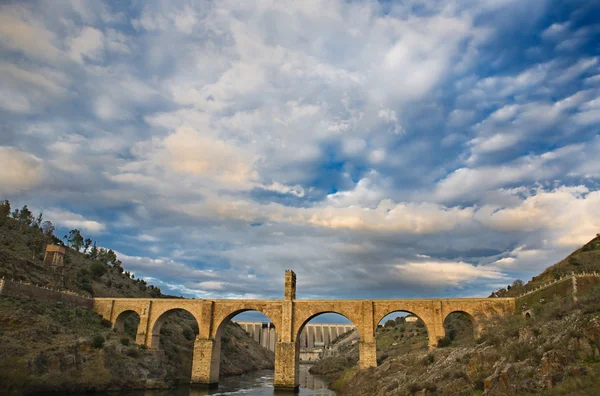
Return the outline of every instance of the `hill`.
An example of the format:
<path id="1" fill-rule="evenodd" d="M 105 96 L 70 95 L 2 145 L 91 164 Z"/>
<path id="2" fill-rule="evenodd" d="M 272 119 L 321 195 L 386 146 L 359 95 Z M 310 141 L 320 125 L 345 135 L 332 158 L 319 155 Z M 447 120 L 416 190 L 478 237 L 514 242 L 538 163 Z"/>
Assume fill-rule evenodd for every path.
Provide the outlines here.
<path id="1" fill-rule="evenodd" d="M 109 323 L 90 310 L 66 307 L 60 303 L 0 296 L 0 394 L 12 394 L 121 389 L 163 388 L 182 383 L 189 383 L 194 339 L 198 331 L 195 319 L 183 311 L 172 314 L 161 329 L 161 351 L 156 353 L 134 343 L 137 323 L 132 316 L 125 324 L 125 334 L 114 333 Z M 35 222 L 28 223 L 17 218 L 0 217 L 0 276 L 42 286 L 71 290 L 84 295 L 100 297 L 163 297 L 160 289 L 134 277 L 122 265 L 112 251 L 103 249 L 80 251 L 67 245 L 63 268 L 59 270 L 43 264 L 45 246 L 49 243 L 65 245 L 61 240 L 46 232 Z M 240 374 L 252 370 L 274 367 L 274 354 L 262 347 L 246 334 L 237 324 L 229 323 L 223 332 L 220 375 Z"/>
<path id="2" fill-rule="evenodd" d="M 331 360 L 337 368 L 335 372 L 324 370 L 320 366 L 331 366 L 324 360 L 313 370 L 328 375 L 335 390 L 341 395 L 410 395 L 415 394 L 450 395 L 600 395 L 600 287 L 597 280 L 591 283 L 589 278 L 585 288 L 579 291 L 575 302 L 571 291 L 560 286 L 545 290 L 532 296 L 536 303 L 529 306 L 532 317 L 518 315 L 505 318 L 495 318 L 484 324 L 485 331 L 476 339 L 464 318 L 457 317 L 445 325 L 447 337 L 439 341 L 437 349 L 430 351 L 421 347 L 411 348 L 412 341 L 406 338 L 407 326 L 388 322 L 384 328 L 376 333 L 379 367 L 362 370 L 356 368 L 358 353 L 350 348 Z M 589 272 L 600 271 L 600 237 L 596 237 L 588 243 L 531 280 L 527 285 L 519 285 L 503 291 L 502 296 L 516 296 L 573 272 Z M 390 347 L 390 334 L 396 345 L 396 354 Z M 423 337 L 416 331 L 416 337 Z"/>
<path id="3" fill-rule="evenodd" d="M 505 289 L 501 289 L 493 293 L 492 296 L 499 297 L 516 297 L 523 293 L 534 289 L 549 282 L 553 281 L 573 272 L 600 272 L 600 234 L 559 262 L 547 268 L 540 274 L 534 277 L 524 285 L 522 281 L 517 281 Z"/>

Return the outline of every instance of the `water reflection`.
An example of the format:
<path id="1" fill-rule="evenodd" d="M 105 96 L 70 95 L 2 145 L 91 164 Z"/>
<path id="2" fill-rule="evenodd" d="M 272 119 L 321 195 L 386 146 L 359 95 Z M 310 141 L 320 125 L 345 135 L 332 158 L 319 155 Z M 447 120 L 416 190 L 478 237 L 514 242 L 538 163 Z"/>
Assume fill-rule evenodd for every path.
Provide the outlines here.
<path id="1" fill-rule="evenodd" d="M 186 386 L 164 390 L 123 391 L 123 392 L 98 393 L 93 395 L 99 396 L 101 395 L 124 396 L 197 396 L 220 395 L 268 396 L 290 395 L 290 393 L 275 392 L 273 388 L 273 370 L 260 370 L 237 376 L 233 376 L 222 378 L 217 389 L 199 389 Z M 310 366 L 305 365 L 301 365 L 299 374 L 300 387 L 300 395 L 325 395 L 330 396 L 335 395 L 335 392 L 328 390 L 326 382 L 320 378 L 309 373 L 308 370 Z"/>

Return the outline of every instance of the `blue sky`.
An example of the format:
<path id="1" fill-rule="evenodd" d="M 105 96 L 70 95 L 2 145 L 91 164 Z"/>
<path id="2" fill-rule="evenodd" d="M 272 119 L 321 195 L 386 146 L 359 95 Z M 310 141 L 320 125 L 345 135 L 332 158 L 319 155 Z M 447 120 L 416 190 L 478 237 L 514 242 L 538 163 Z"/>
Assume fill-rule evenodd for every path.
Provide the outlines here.
<path id="1" fill-rule="evenodd" d="M 56 224 L 59 236 L 76 227 L 99 244 L 116 250 L 127 269 L 161 287 L 164 292 L 202 298 L 281 298 L 285 268 L 298 273 L 298 298 L 374 298 L 484 296 L 517 278 L 528 279 L 600 233 L 600 96 L 600 4 L 596 1 L 431 1 L 373 2 L 320 1 L 118 2 L 67 1 L 12 3 L 0 5 L 0 197 L 20 206 L 26 203 Z"/>

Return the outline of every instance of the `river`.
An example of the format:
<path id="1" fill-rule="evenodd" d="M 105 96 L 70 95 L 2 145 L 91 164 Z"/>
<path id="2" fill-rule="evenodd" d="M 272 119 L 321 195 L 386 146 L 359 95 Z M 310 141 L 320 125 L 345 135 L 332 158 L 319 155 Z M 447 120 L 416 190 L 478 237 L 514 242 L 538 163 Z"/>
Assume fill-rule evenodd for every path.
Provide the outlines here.
<path id="1" fill-rule="evenodd" d="M 225 377 L 221 378 L 218 388 L 214 389 L 196 389 L 185 386 L 164 390 L 123 391 L 119 392 L 96 393 L 94 396 L 192 396 L 225 395 L 262 396 L 285 395 L 289 396 L 290 392 L 284 393 L 276 392 L 273 388 L 273 370 L 260 370 L 247 373 L 242 375 Z M 336 394 L 327 388 L 327 384 L 323 379 L 308 372 L 310 366 L 306 365 L 300 365 L 299 382 L 300 380 L 300 395 L 324 395 L 331 396 Z"/>

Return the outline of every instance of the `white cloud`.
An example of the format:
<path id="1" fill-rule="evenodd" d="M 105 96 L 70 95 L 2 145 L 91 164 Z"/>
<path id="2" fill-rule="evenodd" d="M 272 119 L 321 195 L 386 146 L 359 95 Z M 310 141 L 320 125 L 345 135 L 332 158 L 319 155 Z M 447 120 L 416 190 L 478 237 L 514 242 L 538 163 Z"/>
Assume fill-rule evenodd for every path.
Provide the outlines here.
<path id="1" fill-rule="evenodd" d="M 600 191 L 590 191 L 587 187 L 581 186 L 573 187 L 560 187 L 550 191 L 542 189 L 535 191 L 535 195 L 526 198 L 517 206 L 493 210 L 488 216 L 485 209 L 478 213 L 477 219 L 488 226 L 507 232 L 514 231 L 525 232 L 537 230 L 542 230 L 554 247 L 560 247 L 575 248 L 586 243 L 600 231 Z"/>
<path id="2" fill-rule="evenodd" d="M 409 279 L 415 283 L 427 286 L 449 286 L 458 287 L 466 282 L 483 279 L 490 280 L 495 280 L 508 279 L 507 275 L 496 269 L 485 266 L 477 266 L 465 262 L 439 261 L 430 260 L 432 261 L 412 262 L 394 265 L 399 277 L 403 277 Z"/>
<path id="3" fill-rule="evenodd" d="M 87 26 L 82 29 L 78 35 L 70 40 L 69 46 L 72 59 L 80 63 L 84 63 L 85 60 L 98 61 L 102 59 L 104 48 L 104 34 L 99 30 L 89 26 Z"/>
<path id="4" fill-rule="evenodd" d="M 181 127 L 164 139 L 164 160 L 169 167 L 178 172 L 193 174 L 221 181 L 228 184 L 246 186 L 257 176 L 253 168 L 254 158 L 237 147 L 234 142 L 228 142 L 202 134 L 189 127 Z"/>
<path id="5" fill-rule="evenodd" d="M 44 176 L 43 163 L 41 159 L 12 147 L 0 146 L 0 194 L 13 194 L 31 190 L 41 182 Z"/>
<path id="6" fill-rule="evenodd" d="M 79 214 L 71 212 L 67 210 L 58 208 L 51 208 L 44 211 L 44 216 L 52 221 L 56 225 L 71 229 L 79 229 L 84 233 L 88 233 L 95 235 L 104 231 L 106 227 L 104 223 L 93 220 L 90 220 Z"/>
<path id="7" fill-rule="evenodd" d="M 484 166 L 472 168 L 460 168 L 454 171 L 438 183 L 435 189 L 435 199 L 442 201 L 449 201 L 464 197 L 468 197 L 472 199 L 478 199 L 483 192 L 502 187 L 506 187 L 518 183 L 530 182 L 542 179 L 548 179 L 561 172 L 561 168 L 553 165 L 559 161 L 572 155 L 582 149 L 581 145 L 564 146 L 559 149 L 536 156 L 526 156 L 512 162 L 495 166 Z"/>
<path id="8" fill-rule="evenodd" d="M 9 49 L 19 51 L 30 58 L 55 63 L 61 62 L 61 58 L 62 52 L 55 46 L 56 35 L 52 32 L 45 28 L 41 22 L 35 19 L 25 7 L 11 6 L 5 6 L 0 9 L 0 45 Z"/>

